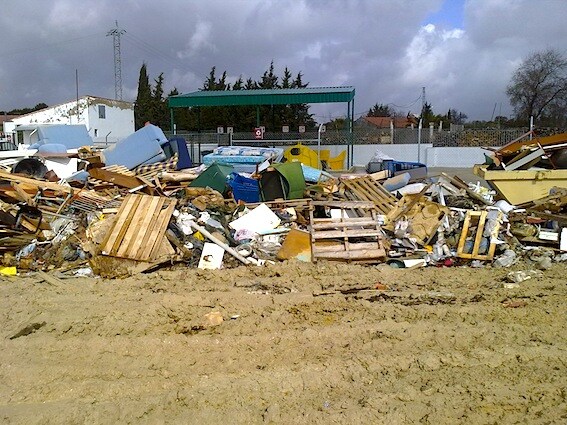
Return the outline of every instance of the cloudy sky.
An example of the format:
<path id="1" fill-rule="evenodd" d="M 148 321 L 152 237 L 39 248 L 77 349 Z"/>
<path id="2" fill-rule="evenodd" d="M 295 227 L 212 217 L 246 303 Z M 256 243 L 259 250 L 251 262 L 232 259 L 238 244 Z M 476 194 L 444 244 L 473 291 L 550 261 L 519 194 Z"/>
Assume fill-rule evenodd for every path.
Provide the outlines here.
<path id="1" fill-rule="evenodd" d="M 79 75 L 79 94 L 114 98 L 114 58 L 112 37 L 105 35 L 118 24 L 126 33 L 121 37 L 122 82 L 124 100 L 135 100 L 140 67 L 145 61 L 151 80 L 164 72 L 166 93 L 175 86 L 182 93 L 198 90 L 214 65 L 219 76 L 225 70 L 232 81 L 239 77 L 259 79 L 273 59 L 278 76 L 286 66 L 295 74 L 301 71 L 311 87 L 347 85 L 356 87 L 355 116 L 365 114 L 374 103 L 390 104 L 396 110 L 420 112 L 422 87 L 435 113 L 444 113 L 451 107 L 463 112 L 471 119 L 489 120 L 493 115 L 511 115 L 505 91 L 513 72 L 530 52 L 551 48 L 567 54 L 567 0 L 160 0 L 50 0 L 3 1 L 0 20 L 0 110 L 30 107 L 42 102 L 52 105 L 74 99 L 76 95 L 75 74 Z M 312 106 L 318 122 L 346 114 L 346 106 L 333 104 Z"/>

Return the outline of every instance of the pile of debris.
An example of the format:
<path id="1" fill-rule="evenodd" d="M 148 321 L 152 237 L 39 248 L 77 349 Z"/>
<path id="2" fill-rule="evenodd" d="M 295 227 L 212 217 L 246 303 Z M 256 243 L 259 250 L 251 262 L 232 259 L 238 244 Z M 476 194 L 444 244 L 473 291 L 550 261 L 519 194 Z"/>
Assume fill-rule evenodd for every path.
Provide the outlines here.
<path id="1" fill-rule="evenodd" d="M 429 177 L 421 164 L 382 160 L 371 173 L 326 171 L 295 161 L 280 162 L 287 154 L 278 148 L 230 147 L 218 148 L 198 167 L 192 166 L 184 140 L 167 140 L 159 128 L 139 129 L 152 137 L 137 140 L 136 152 L 130 152 L 119 143 L 109 151 L 87 146 L 66 155 L 75 160 L 81 169 L 62 179 L 50 170 L 43 170 L 38 177 L 38 157 L 31 158 L 33 167 L 0 171 L 0 273 L 13 274 L 23 270 L 55 270 L 69 273 L 121 277 L 177 263 L 200 268 L 217 268 L 244 265 L 257 266 L 272 262 L 293 259 L 310 262 L 325 260 L 374 264 L 386 263 L 394 267 L 443 266 L 459 265 L 508 267 L 520 258 L 530 259 L 540 268 L 548 268 L 552 261 L 565 261 L 567 255 L 567 185 L 554 187 L 543 196 L 521 205 L 513 205 L 501 192 L 445 174 Z M 535 161 L 534 152 L 545 154 L 546 150 L 531 143 L 522 144 L 522 149 L 529 149 L 524 165 Z M 154 159 L 138 158 L 143 150 Z M 167 146 L 174 146 L 167 156 Z"/>

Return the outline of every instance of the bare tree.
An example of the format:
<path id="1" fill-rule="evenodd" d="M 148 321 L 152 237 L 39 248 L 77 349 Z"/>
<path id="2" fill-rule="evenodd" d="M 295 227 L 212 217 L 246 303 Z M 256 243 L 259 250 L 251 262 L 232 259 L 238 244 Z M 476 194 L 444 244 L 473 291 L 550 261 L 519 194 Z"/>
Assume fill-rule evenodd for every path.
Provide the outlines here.
<path id="1" fill-rule="evenodd" d="M 567 97 L 567 61 L 563 55 L 554 49 L 548 49 L 533 53 L 526 57 L 520 66 L 514 73 L 506 91 L 517 119 L 528 120 L 530 116 L 540 120 L 548 120 L 557 115 L 557 108 L 563 106 Z"/>

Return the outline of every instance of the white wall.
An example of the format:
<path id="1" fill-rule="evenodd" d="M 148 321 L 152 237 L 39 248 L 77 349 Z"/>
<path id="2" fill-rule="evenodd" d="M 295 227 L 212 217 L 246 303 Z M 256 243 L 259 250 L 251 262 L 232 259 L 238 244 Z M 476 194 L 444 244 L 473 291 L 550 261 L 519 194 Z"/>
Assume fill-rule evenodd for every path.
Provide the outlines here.
<path id="1" fill-rule="evenodd" d="M 96 145 L 107 142 L 113 143 L 130 135 L 135 131 L 134 114 L 134 107 L 132 103 L 90 96 L 86 96 L 79 99 L 79 113 L 77 117 L 77 100 L 58 105 L 18 117 L 12 120 L 14 125 L 52 124 L 84 124 Z M 104 119 L 99 118 L 98 105 L 105 105 L 106 113 Z"/>
<path id="2" fill-rule="evenodd" d="M 428 167 L 445 167 L 466 168 L 471 167 L 476 164 L 481 164 L 485 162 L 485 154 L 489 155 L 490 151 L 477 147 L 432 147 L 428 149 L 426 154 Z"/>
<path id="3" fill-rule="evenodd" d="M 134 114 L 133 105 L 129 108 L 101 101 L 91 103 L 88 109 L 89 123 L 88 130 L 95 144 L 103 144 L 105 143 L 112 144 L 131 135 L 135 130 Z M 99 118 L 99 105 L 104 105 L 106 110 L 105 119 Z"/>
<path id="4" fill-rule="evenodd" d="M 489 152 L 479 147 L 435 147 L 431 144 L 420 144 L 420 156 L 418 157 L 418 144 L 411 144 L 407 145 L 354 145 L 354 165 L 366 165 L 373 156 L 377 149 L 396 160 L 407 162 L 420 162 L 425 164 L 429 167 L 443 167 L 466 168 L 471 167 L 476 164 L 484 163 L 485 159 L 484 154 Z"/>
<path id="5" fill-rule="evenodd" d="M 393 145 L 389 144 L 379 145 L 354 145 L 353 164 L 356 166 L 366 166 L 375 154 L 377 149 L 397 161 L 409 162 L 420 162 L 430 167 L 468 168 L 485 162 L 484 153 L 489 154 L 490 152 L 479 147 L 435 147 L 431 144 L 420 144 L 420 153 L 418 161 L 418 144 Z M 322 149 L 330 149 L 332 157 L 337 155 L 347 147 L 343 145 L 324 145 Z M 212 150 L 218 146 L 217 144 L 201 144 L 201 151 Z M 195 163 L 199 161 L 197 144 L 195 144 L 194 150 L 195 152 L 194 159 Z M 317 146 L 308 146 L 316 150 Z"/>
<path id="6" fill-rule="evenodd" d="M 387 144 L 381 145 L 354 145 L 353 164 L 359 166 L 366 165 L 372 158 L 375 154 L 377 150 L 397 161 L 412 162 L 420 162 L 425 163 L 428 149 L 432 148 L 432 144 L 420 144 L 420 151 L 418 156 L 418 144 L 405 144 L 399 145 Z"/>

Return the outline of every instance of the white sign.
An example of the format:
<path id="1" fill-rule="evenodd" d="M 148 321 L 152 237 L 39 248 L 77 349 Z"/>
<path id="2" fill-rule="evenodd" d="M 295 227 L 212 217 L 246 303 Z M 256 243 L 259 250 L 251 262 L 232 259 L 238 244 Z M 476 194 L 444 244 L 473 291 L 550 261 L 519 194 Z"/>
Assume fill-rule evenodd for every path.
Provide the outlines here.
<path id="1" fill-rule="evenodd" d="M 242 229 L 246 229 L 258 233 L 277 228 L 281 222 L 278 216 L 274 213 L 271 210 L 266 204 L 261 204 L 241 217 L 229 223 L 229 226 L 233 229 L 237 231 Z"/>
<path id="2" fill-rule="evenodd" d="M 299 125 L 299 132 L 301 133 L 305 133 L 305 126 L 301 125 L 300 127 Z"/>
<path id="3" fill-rule="evenodd" d="M 326 126 L 324 125 L 322 125 L 320 129 L 321 134 L 322 133 L 326 132 Z"/>
<path id="4" fill-rule="evenodd" d="M 226 128 L 227 132 L 227 133 L 231 134 L 235 131 L 234 130 L 232 126 L 230 126 Z"/>
<path id="5" fill-rule="evenodd" d="M 224 249 L 221 247 L 213 243 L 205 242 L 203 248 L 200 259 L 198 264 L 198 268 L 203 269 L 221 269 L 224 255 Z"/>
<path id="6" fill-rule="evenodd" d="M 289 127 L 288 125 L 284 125 L 283 127 L 282 125 L 282 132 L 284 133 L 288 133 L 289 131 Z"/>
<path id="7" fill-rule="evenodd" d="M 224 127 L 220 126 L 218 127 L 217 128 L 217 133 L 219 134 L 223 134 L 224 132 Z"/>

